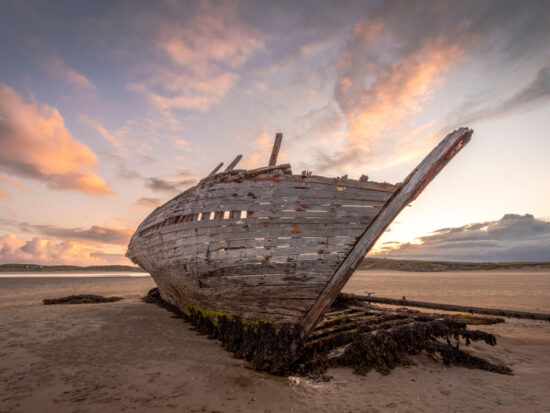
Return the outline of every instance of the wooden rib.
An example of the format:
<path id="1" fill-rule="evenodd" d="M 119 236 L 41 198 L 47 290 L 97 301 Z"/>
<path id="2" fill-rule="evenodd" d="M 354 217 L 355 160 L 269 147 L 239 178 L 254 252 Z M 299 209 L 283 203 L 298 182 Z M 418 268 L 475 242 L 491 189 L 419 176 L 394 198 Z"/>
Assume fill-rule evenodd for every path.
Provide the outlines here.
<path id="1" fill-rule="evenodd" d="M 210 177 L 216 174 L 220 169 L 223 165 L 223 162 L 222 162 L 206 177 Z"/>
<path id="2" fill-rule="evenodd" d="M 277 133 L 276 136 L 271 155 L 268 165 L 271 166 L 275 166 L 277 161 L 278 154 L 280 149 L 282 138 L 283 137 L 282 133 Z"/>
<path id="3" fill-rule="evenodd" d="M 406 179 L 402 187 L 397 191 L 371 223 L 360 237 L 345 259 L 340 265 L 314 304 L 300 324 L 303 338 L 307 336 L 323 314 L 327 310 L 365 256 L 392 221 L 407 204 L 416 198 L 419 194 L 446 164 L 470 141 L 473 131 L 467 128 L 460 128 L 445 137 L 430 153 Z"/>
<path id="4" fill-rule="evenodd" d="M 229 172 L 233 170 L 242 158 L 242 155 L 238 154 L 235 159 L 231 162 L 225 170 L 225 172 Z"/>

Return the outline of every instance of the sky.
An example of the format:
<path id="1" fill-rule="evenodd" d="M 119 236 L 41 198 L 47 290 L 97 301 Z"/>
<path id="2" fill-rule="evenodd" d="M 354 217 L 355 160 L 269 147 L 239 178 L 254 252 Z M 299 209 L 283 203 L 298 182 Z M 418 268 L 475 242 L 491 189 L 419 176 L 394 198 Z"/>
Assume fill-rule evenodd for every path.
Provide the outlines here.
<path id="1" fill-rule="evenodd" d="M 474 129 L 472 141 L 438 176 L 414 203 L 401 213 L 371 252 L 381 257 L 486 261 L 550 261 L 550 1 L 287 1 L 17 1 L 0 1 L 0 263 L 74 264 L 79 265 L 130 264 L 124 256 L 129 238 L 142 220 L 157 206 L 193 185 L 222 161 L 227 165 L 238 154 L 244 155 L 239 167 L 266 166 L 276 131 L 284 134 L 279 161 L 291 163 L 294 173 L 307 170 L 319 175 L 357 178 L 363 174 L 376 181 L 400 182 L 446 134 L 463 125 Z"/>

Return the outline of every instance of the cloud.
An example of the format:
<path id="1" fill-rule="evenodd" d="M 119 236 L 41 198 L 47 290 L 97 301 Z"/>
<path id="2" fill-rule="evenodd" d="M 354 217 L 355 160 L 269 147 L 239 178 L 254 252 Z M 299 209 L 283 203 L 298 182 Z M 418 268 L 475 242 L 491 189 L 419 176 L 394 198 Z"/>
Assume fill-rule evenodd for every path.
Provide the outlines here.
<path id="1" fill-rule="evenodd" d="M 431 234 L 417 239 L 415 243 L 400 243 L 391 241 L 382 245 L 377 256 L 383 256 L 406 259 L 443 260 L 472 261 L 550 261 L 550 222 L 535 218 L 529 214 L 524 215 L 508 214 L 499 219 L 501 220 L 470 224 L 460 227 L 440 229 Z"/>
<path id="2" fill-rule="evenodd" d="M 468 123 L 500 116 L 521 109 L 528 107 L 537 102 L 550 98 L 550 66 L 546 65 L 537 71 L 530 81 L 511 96 L 503 101 L 475 110 L 469 109 L 476 106 L 474 101 L 469 101 L 463 104 L 463 109 L 461 112 L 465 113 L 466 118 L 465 122 Z"/>
<path id="3" fill-rule="evenodd" d="M 142 197 L 137 200 L 136 203 L 139 206 L 147 209 L 154 208 L 155 208 L 161 204 L 161 200 L 158 198 L 154 198 Z"/>
<path id="4" fill-rule="evenodd" d="M 536 101 L 550 97 L 550 66 L 547 65 L 539 70 L 534 77 L 532 81 L 508 100 L 501 105 L 501 110 L 507 110 L 526 105 Z"/>
<path id="5" fill-rule="evenodd" d="M 190 172 L 185 170 L 185 171 L 180 172 L 175 180 L 168 180 L 157 177 L 144 178 L 145 186 L 152 190 L 156 192 L 166 192 L 171 193 L 180 192 L 184 189 L 197 183 L 198 179 Z"/>
<path id="6" fill-rule="evenodd" d="M 74 139 L 65 126 L 63 118 L 57 110 L 47 105 L 39 106 L 32 102 L 25 101 L 10 87 L 0 84 L 0 145 L 2 149 L 0 153 L 0 169 L 8 173 L 22 177 L 41 181 L 46 183 L 50 188 L 60 190 L 77 190 L 88 194 L 99 195 L 112 193 L 105 180 L 88 171 L 97 165 L 96 155 L 83 143 Z"/>
<path id="7" fill-rule="evenodd" d="M 7 183 L 11 185 L 20 189 L 24 188 L 23 187 L 18 181 L 6 177 L 0 176 L 0 185 L 3 183 Z M 6 192 L 0 188 L 0 197 L 5 198 L 11 198 L 11 195 Z"/>
<path id="8" fill-rule="evenodd" d="M 135 27 L 147 27 L 150 32 L 150 44 L 155 60 L 140 67 L 142 75 L 135 81 L 129 83 L 129 88 L 145 95 L 153 105 L 168 114 L 174 109 L 205 111 L 221 100 L 240 78 L 236 70 L 245 63 L 252 53 L 263 46 L 260 33 L 240 19 L 237 2 L 213 3 L 206 1 L 200 1 L 195 4 L 182 4 L 171 2 L 162 2 L 153 10 L 141 10 L 134 14 Z M 143 38 L 140 33 L 139 40 L 143 43 Z"/>
<path id="9" fill-rule="evenodd" d="M 45 61 L 44 65 L 47 71 L 52 75 L 70 84 L 79 90 L 95 91 L 96 89 L 95 85 L 85 76 L 71 68 L 66 64 L 64 60 L 57 56 L 52 56 Z"/>
<path id="10" fill-rule="evenodd" d="M 365 86 L 364 73 L 352 76 L 344 71 L 336 87 L 336 98 L 347 121 L 347 135 L 345 141 L 332 155 L 321 156 L 318 166 L 321 170 L 332 169 L 351 169 L 359 162 L 380 154 L 379 140 L 385 137 L 384 148 L 392 143 L 387 135 L 389 131 L 401 130 L 411 116 L 422 110 L 422 103 L 441 80 L 441 76 L 460 58 L 461 52 L 457 47 L 444 45 L 434 40 L 402 59 L 396 61 L 389 65 L 381 65 L 370 72 L 371 81 Z M 341 60 L 347 60 L 358 51 L 352 48 L 344 50 L 341 56 Z M 357 26 L 355 32 L 355 36 L 371 38 L 362 33 L 362 26 Z M 346 68 L 357 63 L 352 60 L 343 64 Z"/>
<path id="11" fill-rule="evenodd" d="M 121 155 L 126 155 L 127 151 L 124 146 L 124 138 L 127 133 L 124 129 L 115 131 L 111 131 L 105 128 L 100 122 L 84 115 L 80 117 L 83 121 L 94 129 L 107 141 L 114 147 L 116 148 Z"/>
<path id="12" fill-rule="evenodd" d="M 25 223 L 21 223 L 19 227 L 21 231 L 34 233 L 58 239 L 88 241 L 98 243 L 102 243 L 118 245 L 127 245 L 134 230 L 128 229 L 122 229 L 112 228 L 94 225 L 87 229 L 81 228 L 66 228 L 49 225 L 34 225 Z"/>
<path id="13" fill-rule="evenodd" d="M 122 178 L 128 180 L 138 179 L 143 181 L 144 185 L 148 188 L 156 192 L 165 192 L 169 193 L 180 192 L 188 187 L 196 184 L 198 180 L 192 171 L 185 169 L 180 169 L 172 179 L 166 179 L 159 177 L 144 177 L 137 170 L 130 169 L 122 163 L 119 166 L 118 175 Z M 157 199 L 155 198 L 141 198 L 144 199 Z"/>
<path id="14" fill-rule="evenodd" d="M 128 180 L 142 178 L 138 171 L 128 168 L 125 164 L 121 163 L 120 163 L 118 171 L 118 175 L 122 178 Z"/>
<path id="15" fill-rule="evenodd" d="M 145 183 L 146 187 L 154 191 L 159 192 L 173 192 L 178 191 L 178 184 L 174 182 L 165 180 L 160 178 L 150 177 L 152 178 L 146 178 Z"/>
<path id="16" fill-rule="evenodd" d="M 117 228 L 95 225 L 88 228 L 61 227 L 53 225 L 33 224 L 18 221 L 10 219 L 4 219 L 0 218 L 0 226 L 11 231 L 30 233 L 34 235 L 40 235 L 59 240 L 78 241 L 82 241 L 101 244 L 122 245 L 127 245 L 134 230 L 125 228 Z"/>
<path id="17" fill-rule="evenodd" d="M 318 171 L 350 171 L 368 160 L 373 168 L 387 166 L 390 160 L 406 161 L 418 158 L 429 149 L 441 128 L 459 112 L 461 124 L 466 120 L 489 114 L 493 116 L 548 97 L 548 48 L 550 3 L 543 1 L 531 1 L 528 7 L 514 1 L 454 2 L 409 1 L 397 0 L 371 5 L 366 17 L 356 23 L 345 45 L 334 60 L 335 86 L 332 98 L 339 108 L 333 108 L 330 102 L 321 113 L 307 114 L 309 140 L 314 138 L 317 151 L 309 162 Z M 520 70 L 541 69 L 532 83 L 520 90 L 517 81 L 495 86 L 497 77 L 477 86 L 460 84 L 461 88 L 445 89 L 446 81 L 461 69 L 464 77 L 500 67 L 499 74 L 504 79 L 511 79 L 519 74 L 516 69 L 519 61 L 522 65 Z M 492 88 L 511 92 L 512 97 L 495 106 L 487 96 Z M 449 117 L 441 122 L 426 121 L 427 114 L 441 112 L 443 108 L 455 105 L 447 114 L 440 114 L 440 118 Z M 475 107 L 468 101 L 473 90 L 483 95 L 481 107 Z M 437 94 L 444 90 L 449 92 L 447 97 Z"/>
<path id="18" fill-rule="evenodd" d="M 128 260 L 120 254 L 106 253 L 100 250 L 95 249 L 81 243 L 69 241 L 57 242 L 39 237 L 35 237 L 31 240 L 27 241 L 12 233 L 0 237 L 0 263 L 30 263 L 46 265 L 62 264 L 69 265 L 96 265 L 119 264 L 128 264 Z"/>

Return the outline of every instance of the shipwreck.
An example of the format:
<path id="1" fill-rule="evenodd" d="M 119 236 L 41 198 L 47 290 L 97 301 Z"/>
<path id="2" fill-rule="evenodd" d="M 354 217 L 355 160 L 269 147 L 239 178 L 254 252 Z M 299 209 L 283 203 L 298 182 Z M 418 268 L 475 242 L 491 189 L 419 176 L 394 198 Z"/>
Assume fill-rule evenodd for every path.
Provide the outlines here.
<path id="1" fill-rule="evenodd" d="M 161 300 L 207 332 L 223 341 L 225 346 L 244 358 L 256 360 L 255 367 L 279 372 L 302 356 L 321 337 L 329 338 L 333 346 L 351 340 L 350 335 L 334 340 L 334 334 L 319 335 L 319 331 L 335 324 L 329 320 L 336 314 L 348 314 L 347 321 L 356 310 L 336 308 L 334 303 L 343 287 L 377 240 L 404 207 L 416 198 L 445 165 L 470 141 L 473 130 L 461 128 L 446 136 L 400 184 L 372 182 L 364 175 L 359 180 L 316 176 L 307 171 L 293 175 L 290 164 L 276 164 L 283 134 L 277 134 L 268 166 L 250 170 L 236 169 L 240 155 L 221 172 L 222 163 L 196 185 L 156 209 L 139 225 L 129 244 L 127 255 L 132 261 L 150 273 L 157 285 Z M 397 316 L 384 318 L 384 322 L 404 319 Z"/>

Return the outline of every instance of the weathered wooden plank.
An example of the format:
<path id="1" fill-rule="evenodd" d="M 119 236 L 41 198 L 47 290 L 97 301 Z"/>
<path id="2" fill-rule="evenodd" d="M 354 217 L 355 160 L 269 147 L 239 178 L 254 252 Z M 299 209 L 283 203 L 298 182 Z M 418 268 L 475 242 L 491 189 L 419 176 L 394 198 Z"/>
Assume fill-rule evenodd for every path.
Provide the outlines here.
<path id="1" fill-rule="evenodd" d="M 213 293 L 208 297 L 212 300 L 236 300 L 241 306 L 240 301 L 247 300 L 262 300 L 265 302 L 272 302 L 283 299 L 286 304 L 291 303 L 296 303 L 296 309 L 302 311 L 307 307 L 311 306 L 323 288 L 323 285 L 313 284 L 309 284 L 305 286 L 293 285 L 286 287 L 265 285 L 253 286 L 245 285 L 246 291 L 237 291 L 237 286 L 231 283 L 221 284 L 217 284 L 209 288 L 208 282 L 201 282 L 202 290 L 211 289 Z"/>
<path id="2" fill-rule="evenodd" d="M 188 247 L 163 248 L 162 253 L 167 257 L 178 257 L 182 259 L 191 258 L 208 260 L 212 262 L 216 261 L 220 261 L 219 265 L 223 266 L 225 261 L 229 261 L 237 259 L 249 259 L 259 261 L 277 261 L 275 262 L 287 261 L 290 259 L 299 261 L 325 259 L 329 261 L 338 261 L 342 259 L 349 248 L 342 246 L 309 246 L 290 248 L 273 247 L 269 249 L 263 248 L 249 248 L 218 250 L 209 250 L 201 245 L 195 245 Z"/>
<path id="3" fill-rule="evenodd" d="M 216 274 L 212 276 L 206 275 L 199 276 L 199 280 L 204 280 L 212 285 L 230 285 L 238 287 L 253 286 L 280 286 L 291 289 L 295 286 L 309 286 L 322 288 L 324 284 L 332 274 L 329 271 L 324 273 L 307 273 L 283 274 L 279 273 L 271 274 L 258 273 L 252 274 L 238 274 L 230 273 L 227 275 L 222 275 Z"/>
<path id="4" fill-rule="evenodd" d="M 291 168 L 290 164 L 282 164 L 278 165 L 263 167 L 244 171 L 244 177 L 250 177 L 264 174 L 267 175 L 272 175 L 277 173 L 282 174 L 286 174 L 291 175 Z"/>
<path id="5" fill-rule="evenodd" d="M 275 166 L 280 148 L 283 136 L 283 134 L 281 133 L 277 133 L 276 136 L 271 155 L 268 165 L 271 166 Z"/>
<path id="6" fill-rule="evenodd" d="M 219 163 L 221 164 L 218 164 L 216 168 L 214 168 L 207 177 L 210 177 L 215 175 L 220 169 L 223 165 L 223 162 Z"/>
<path id="7" fill-rule="evenodd" d="M 287 175 L 274 177 L 270 175 L 269 177 L 240 180 L 233 182 L 211 182 L 200 186 L 196 188 L 192 195 L 200 197 L 216 192 L 223 191 L 224 195 L 230 195 L 234 193 L 241 193 L 245 191 L 252 191 L 256 196 L 260 196 L 263 192 L 275 189 L 279 192 L 297 190 L 307 190 L 327 192 L 332 194 L 337 193 L 342 196 L 345 196 L 369 193 L 375 194 L 379 192 L 387 192 L 386 197 L 395 191 L 383 190 L 375 186 L 362 184 L 358 186 L 356 185 L 335 184 L 324 182 L 307 181 L 302 179 L 297 180 Z"/>
<path id="8" fill-rule="evenodd" d="M 284 177 L 271 177 L 264 179 L 257 178 L 241 181 L 243 182 L 226 182 L 212 183 L 211 185 L 200 188 L 202 193 L 208 193 L 213 191 L 222 189 L 228 191 L 229 194 L 246 190 L 254 192 L 257 192 L 256 196 L 261 195 L 263 191 L 274 189 L 280 193 L 289 192 L 291 195 L 293 190 L 305 191 L 304 190 L 318 191 L 330 193 L 336 193 L 343 196 L 350 195 L 354 196 L 359 194 L 370 193 L 375 194 L 381 192 L 391 195 L 394 191 L 383 190 L 374 186 L 370 187 L 361 185 L 362 186 L 339 184 L 334 184 L 326 182 L 318 182 L 300 179 L 300 180 L 293 179 L 294 176 L 288 176 L 284 175 Z M 380 196 L 385 196 L 381 193 Z"/>
<path id="9" fill-rule="evenodd" d="M 202 199 L 199 201 L 187 203 L 167 214 L 166 217 L 183 215 L 205 211 L 228 211 L 232 210 L 257 211 L 282 210 L 286 209 L 297 210 L 325 210 L 333 208 L 342 210 L 354 208 L 381 208 L 385 203 L 385 201 L 365 199 L 353 200 L 348 200 L 341 198 L 310 198 L 304 196 L 302 197 L 272 197 L 268 199 L 259 198 L 253 199 L 241 197 Z"/>
<path id="10" fill-rule="evenodd" d="M 240 154 L 238 155 L 237 155 L 235 159 L 231 162 L 225 170 L 225 172 L 227 172 L 232 171 L 242 158 L 242 155 Z"/>
<path id="11" fill-rule="evenodd" d="M 236 175 L 222 179 L 224 183 L 238 183 L 251 181 L 255 182 L 264 181 L 287 182 L 291 182 L 295 184 L 318 184 L 326 186 L 342 187 L 347 188 L 368 189 L 378 191 L 394 192 L 399 186 L 387 183 L 381 183 L 372 181 L 362 182 L 358 180 L 343 178 L 330 178 L 319 176 L 286 175 L 276 178 L 269 176 L 247 178 L 246 179 L 243 172 L 243 176 Z M 215 181 L 206 182 L 202 185 L 213 185 L 219 182 Z"/>
<path id="12" fill-rule="evenodd" d="M 466 128 L 460 128 L 443 139 L 407 178 L 402 186 L 371 223 L 359 239 L 346 258 L 341 264 L 315 303 L 300 324 L 303 336 L 307 336 L 322 315 L 329 307 L 362 260 L 380 236 L 402 209 L 416 197 L 437 174 L 469 141 L 473 132 Z"/>
<path id="13" fill-rule="evenodd" d="M 224 234 L 224 239 L 245 238 L 284 237 L 325 236 L 329 234 L 334 236 L 359 235 L 371 219 L 360 219 L 349 217 L 333 217 L 323 222 L 310 218 L 296 219 L 281 218 L 266 219 L 252 218 L 247 222 L 240 220 L 229 222 L 225 225 L 217 225 L 212 221 L 203 221 L 195 222 L 191 225 L 178 224 L 168 227 L 161 233 L 157 231 L 149 236 L 144 237 L 143 241 L 158 239 L 166 240 L 180 238 L 203 236 L 208 236 L 212 238 L 219 234 Z"/>
<path id="14" fill-rule="evenodd" d="M 197 244 L 207 244 L 221 242 L 230 243 L 232 244 L 227 246 L 251 246 L 256 243 L 269 246 L 290 242 L 294 245 L 300 244 L 301 240 L 306 240 L 314 238 L 325 238 L 327 234 L 331 234 L 327 241 L 329 245 L 349 245 L 355 243 L 356 237 L 360 235 L 362 229 L 358 228 L 353 229 L 347 228 L 336 229 L 331 232 L 325 227 L 318 229 L 314 226 L 307 225 L 300 225 L 293 224 L 282 230 L 272 229 L 266 229 L 255 231 L 248 231 L 238 226 L 238 230 L 216 233 L 187 231 L 180 231 L 163 234 L 156 233 L 141 243 L 141 248 L 148 249 L 152 248 L 173 242 L 172 246 L 189 246 Z M 222 247 L 225 245 L 221 244 L 217 247 Z M 308 243 L 311 241 L 304 241 Z"/>

